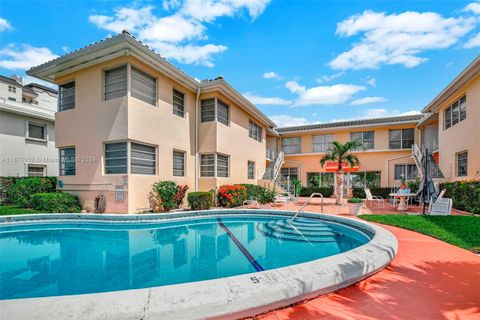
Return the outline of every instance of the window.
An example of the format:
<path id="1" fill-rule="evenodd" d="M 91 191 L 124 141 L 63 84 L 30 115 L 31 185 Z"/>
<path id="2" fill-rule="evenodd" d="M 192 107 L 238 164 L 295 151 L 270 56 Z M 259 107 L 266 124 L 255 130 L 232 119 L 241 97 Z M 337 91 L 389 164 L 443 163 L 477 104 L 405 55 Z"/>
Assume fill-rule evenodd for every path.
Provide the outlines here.
<path id="1" fill-rule="evenodd" d="M 60 176 L 71 176 L 76 174 L 76 166 L 75 147 L 70 147 L 68 148 L 64 148 L 60 149 Z"/>
<path id="2" fill-rule="evenodd" d="M 457 153 L 456 156 L 456 169 L 457 177 L 461 177 L 468 176 L 468 153 L 466 150 L 465 152 Z"/>
<path id="3" fill-rule="evenodd" d="M 229 124 L 229 106 L 222 101 L 218 99 L 217 100 L 217 121 L 223 124 L 228 126 Z"/>
<path id="4" fill-rule="evenodd" d="M 371 188 L 380 187 L 381 185 L 381 172 L 379 171 L 373 171 L 369 172 L 359 172 L 351 173 L 349 174 L 350 180 L 350 186 L 353 188 L 364 188 L 366 187 Z"/>
<path id="5" fill-rule="evenodd" d="M 11 101 L 16 101 L 16 98 L 10 97 L 8 97 L 8 100 Z"/>
<path id="6" fill-rule="evenodd" d="M 156 106 L 157 96 L 157 87 L 155 78 L 140 70 L 134 67 L 131 67 L 131 93 L 132 97 L 136 98 L 152 105 Z"/>
<path id="7" fill-rule="evenodd" d="M 466 96 L 463 96 L 463 97 L 456 101 L 444 111 L 444 129 L 447 129 L 461 121 L 465 120 L 466 118 Z"/>
<path id="8" fill-rule="evenodd" d="M 321 173 L 315 172 L 313 173 L 309 172 L 311 173 L 307 173 L 307 187 L 333 187 L 334 185 L 334 173 L 327 173 L 323 172 Z"/>
<path id="9" fill-rule="evenodd" d="M 130 146 L 130 154 L 131 158 L 130 163 L 131 173 L 134 174 L 156 175 L 156 147 L 137 143 L 132 142 Z"/>
<path id="10" fill-rule="evenodd" d="M 113 143 L 105 143 L 105 158 L 104 160 L 105 174 L 126 174 L 127 172 L 128 159 L 127 158 L 127 142 L 117 142 Z"/>
<path id="11" fill-rule="evenodd" d="M 290 179 L 298 179 L 298 168 L 296 167 L 292 167 L 290 168 L 281 168 L 281 175 L 285 177 L 290 177 Z"/>
<path id="12" fill-rule="evenodd" d="M 174 149 L 173 154 L 173 175 L 176 176 L 185 176 L 185 152 L 179 151 L 175 151 Z"/>
<path id="13" fill-rule="evenodd" d="M 206 122 L 215 121 L 215 100 L 213 97 L 212 99 L 208 99 L 204 100 L 201 101 L 201 122 Z"/>
<path id="14" fill-rule="evenodd" d="M 247 175 L 248 179 L 255 179 L 255 162 L 249 161 L 248 162 L 248 171 Z"/>
<path id="15" fill-rule="evenodd" d="M 262 142 L 263 136 L 263 128 L 251 121 L 249 121 L 249 137 L 256 140 L 260 142 Z"/>
<path id="16" fill-rule="evenodd" d="M 63 111 L 75 108 L 75 81 L 65 84 L 59 86 L 58 107 L 58 111 Z"/>
<path id="17" fill-rule="evenodd" d="M 293 137 L 289 138 L 286 138 L 282 139 L 282 149 L 285 154 L 292 154 L 301 153 L 301 137 Z"/>
<path id="18" fill-rule="evenodd" d="M 416 164 L 396 164 L 394 168 L 394 179 L 397 180 L 402 180 L 402 176 L 407 180 L 414 180 L 418 176 Z"/>
<path id="19" fill-rule="evenodd" d="M 43 141 L 47 141 L 47 126 L 42 124 L 37 124 L 29 122 L 27 122 L 27 133 L 26 138 L 29 139 Z"/>
<path id="20" fill-rule="evenodd" d="M 127 66 L 126 65 L 104 71 L 104 94 L 105 100 L 107 100 L 125 96 L 127 95 Z"/>
<path id="21" fill-rule="evenodd" d="M 14 86 L 8 86 L 8 92 L 15 93 L 16 93 L 16 87 Z"/>
<path id="22" fill-rule="evenodd" d="M 201 155 L 201 160 L 200 167 L 201 165 L 200 172 L 201 176 L 204 177 L 214 177 L 215 175 L 215 155 L 213 154 L 205 154 Z"/>
<path id="23" fill-rule="evenodd" d="M 366 131 L 362 132 L 351 132 L 350 135 L 350 140 L 353 141 L 358 141 L 362 142 L 366 150 L 367 149 L 374 149 L 375 132 L 373 131 Z"/>
<path id="24" fill-rule="evenodd" d="M 46 175 L 46 166 L 42 165 L 30 165 L 29 163 L 28 168 L 28 170 L 27 175 L 30 177 L 45 177 Z"/>
<path id="25" fill-rule="evenodd" d="M 174 89 L 173 90 L 173 113 L 181 117 L 184 117 L 184 102 L 185 104 L 184 94 Z"/>
<path id="26" fill-rule="evenodd" d="M 313 152 L 326 152 L 330 146 L 334 139 L 334 135 L 320 135 L 318 136 L 313 136 Z"/>
<path id="27" fill-rule="evenodd" d="M 228 177 L 229 175 L 229 157 L 224 155 L 217 154 L 217 177 Z"/>
<path id="28" fill-rule="evenodd" d="M 389 148 L 392 149 L 407 149 L 412 148 L 412 147 L 414 143 L 414 131 L 413 127 L 408 129 L 390 130 L 389 131 Z"/>

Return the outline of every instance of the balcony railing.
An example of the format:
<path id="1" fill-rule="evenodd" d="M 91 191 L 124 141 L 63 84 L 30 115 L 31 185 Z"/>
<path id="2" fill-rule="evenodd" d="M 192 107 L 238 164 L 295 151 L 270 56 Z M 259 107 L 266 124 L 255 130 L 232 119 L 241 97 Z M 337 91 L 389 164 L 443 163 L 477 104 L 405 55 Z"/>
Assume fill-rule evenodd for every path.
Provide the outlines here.
<path id="1" fill-rule="evenodd" d="M 266 157 L 268 160 L 272 160 L 276 159 L 277 155 L 277 153 L 273 150 L 269 148 L 267 148 L 266 151 Z"/>

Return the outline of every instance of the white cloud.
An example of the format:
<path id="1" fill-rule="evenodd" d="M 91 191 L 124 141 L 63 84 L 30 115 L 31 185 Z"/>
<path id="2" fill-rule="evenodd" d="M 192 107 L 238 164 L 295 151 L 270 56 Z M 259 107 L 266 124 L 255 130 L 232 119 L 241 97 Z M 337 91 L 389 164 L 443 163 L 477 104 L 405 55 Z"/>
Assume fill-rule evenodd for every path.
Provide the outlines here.
<path id="1" fill-rule="evenodd" d="M 306 125 L 310 124 L 306 118 L 302 117 L 295 117 L 288 115 L 278 115 L 274 116 L 270 116 L 270 119 L 280 127 L 286 127 L 295 126 Z"/>
<path id="2" fill-rule="evenodd" d="M 365 80 L 366 83 L 373 87 L 376 87 L 376 79 L 374 78 L 369 78 Z"/>
<path id="3" fill-rule="evenodd" d="M 344 75 L 346 73 L 342 71 L 343 72 L 339 72 L 332 75 L 325 75 L 321 77 L 316 80 L 319 83 L 323 83 L 331 81 Z"/>
<path id="4" fill-rule="evenodd" d="M 293 93 L 299 94 L 293 105 L 294 106 L 323 105 L 331 105 L 340 104 L 349 101 L 357 92 L 367 89 L 363 86 L 345 84 L 340 84 L 329 86 L 320 86 L 309 88 L 300 85 L 294 81 L 288 81 L 285 86 Z"/>
<path id="5" fill-rule="evenodd" d="M 475 13 L 473 14 L 480 14 L 480 1 L 476 1 L 478 2 L 473 2 L 467 5 L 463 10 L 463 11 Z"/>
<path id="6" fill-rule="evenodd" d="M 473 37 L 471 38 L 465 43 L 464 48 L 471 49 L 469 48 L 480 47 L 480 33 L 478 33 Z"/>
<path id="7" fill-rule="evenodd" d="M 18 45 L 10 44 L 0 50 L 0 67 L 11 70 L 24 70 L 43 63 L 58 57 L 58 56 L 52 53 L 50 49 L 43 47 L 39 48 L 26 44 Z"/>
<path id="8" fill-rule="evenodd" d="M 276 79 L 280 77 L 281 76 L 277 73 L 272 71 L 270 72 L 265 72 L 262 76 L 263 78 L 268 79 Z"/>
<path id="9" fill-rule="evenodd" d="M 388 101 L 385 98 L 381 97 L 365 97 L 363 98 L 362 98 L 351 101 L 350 105 L 361 105 L 375 103 Z"/>
<path id="10" fill-rule="evenodd" d="M 349 69 L 371 69 L 378 68 L 384 64 L 400 64 L 408 68 L 414 67 L 428 59 L 418 56 L 425 51 L 430 50 L 447 48 L 456 43 L 475 26 L 475 19 L 471 17 L 445 18 L 435 12 L 426 12 L 422 13 L 410 11 L 397 14 L 387 14 L 383 12 L 375 12 L 366 10 L 361 14 L 352 16 L 337 25 L 336 34 L 343 37 L 349 37 L 357 35 L 362 35 L 361 39 L 349 50 L 340 54 L 329 63 L 332 68 L 344 70 Z"/>
<path id="11" fill-rule="evenodd" d="M 7 30 L 12 29 L 12 27 L 10 23 L 6 19 L 2 18 L 0 18 L 0 32 Z"/>
<path id="12" fill-rule="evenodd" d="M 265 97 L 259 96 L 249 92 L 245 93 L 244 92 L 244 96 L 252 103 L 256 105 L 276 105 L 281 106 L 290 105 L 292 102 L 288 100 L 282 98 L 276 97 Z"/>
<path id="13" fill-rule="evenodd" d="M 220 44 L 206 43 L 200 43 L 208 40 L 207 33 L 207 25 L 212 23 L 220 17 L 232 17 L 245 11 L 253 20 L 264 11 L 271 0 L 167 0 L 163 2 L 163 15 L 159 15 L 154 12 L 155 8 L 150 5 L 138 8 L 134 7 L 121 7 L 114 9 L 113 15 L 91 15 L 88 20 L 99 28 L 112 32 L 118 33 L 125 29 L 136 35 L 139 39 L 165 57 L 174 59 L 183 63 L 196 64 L 212 67 L 214 56 L 227 50 L 226 46 Z"/>
<path id="14" fill-rule="evenodd" d="M 368 109 L 364 111 L 358 116 L 357 117 L 345 118 L 335 119 L 331 120 L 331 122 L 335 122 L 366 119 L 379 118 L 388 117 L 401 116 L 414 115 L 421 114 L 421 112 L 419 111 L 413 110 L 405 112 L 401 112 L 397 110 L 391 110 L 380 108 L 382 109 Z"/>

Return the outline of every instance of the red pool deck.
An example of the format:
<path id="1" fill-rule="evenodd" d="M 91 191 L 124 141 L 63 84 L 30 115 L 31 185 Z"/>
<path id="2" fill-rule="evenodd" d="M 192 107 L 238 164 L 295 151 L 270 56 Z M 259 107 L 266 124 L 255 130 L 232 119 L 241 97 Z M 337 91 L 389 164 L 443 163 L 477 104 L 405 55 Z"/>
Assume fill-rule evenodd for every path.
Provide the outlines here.
<path id="1" fill-rule="evenodd" d="M 449 319 L 458 320 L 480 319 L 480 256 L 468 251 L 448 244 L 439 240 L 414 232 L 391 226 L 383 226 L 394 234 L 400 243 L 398 253 L 389 267 L 367 279 L 347 288 L 303 302 L 293 306 L 280 309 L 254 317 L 259 320 L 316 319 L 366 320 L 380 319 L 385 320 Z M 319 211 L 315 204 L 308 207 L 305 211 Z M 289 204 L 287 208 L 291 210 L 294 204 Z M 332 205 L 328 211 L 334 211 Z"/>

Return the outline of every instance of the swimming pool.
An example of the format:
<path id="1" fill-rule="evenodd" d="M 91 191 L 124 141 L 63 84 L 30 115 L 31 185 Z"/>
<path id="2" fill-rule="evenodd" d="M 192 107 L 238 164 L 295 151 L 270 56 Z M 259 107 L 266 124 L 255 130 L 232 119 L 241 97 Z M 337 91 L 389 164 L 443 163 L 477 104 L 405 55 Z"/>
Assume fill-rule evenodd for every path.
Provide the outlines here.
<path id="1" fill-rule="evenodd" d="M 307 213 L 291 222 L 291 213 L 285 212 L 244 211 L 210 211 L 206 214 L 158 215 L 138 215 L 136 219 L 118 215 L 113 220 L 107 215 L 89 215 L 90 219 L 84 217 L 77 219 L 73 215 L 56 218 L 38 219 L 34 221 L 0 221 L 0 296 L 1 300 L 93 294 L 147 288 L 169 288 L 210 283 L 224 279 L 234 279 L 245 275 L 251 284 L 261 283 L 262 276 L 290 268 L 293 273 L 296 266 L 305 266 L 312 262 L 323 261 L 327 270 L 331 265 L 327 260 L 366 246 L 376 237 L 377 230 L 364 223 L 352 222 L 347 219 Z"/>

